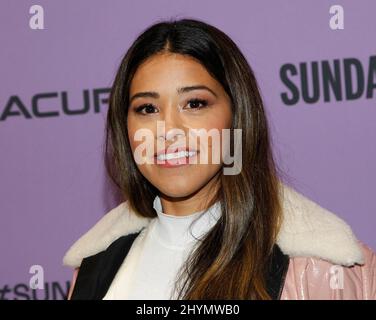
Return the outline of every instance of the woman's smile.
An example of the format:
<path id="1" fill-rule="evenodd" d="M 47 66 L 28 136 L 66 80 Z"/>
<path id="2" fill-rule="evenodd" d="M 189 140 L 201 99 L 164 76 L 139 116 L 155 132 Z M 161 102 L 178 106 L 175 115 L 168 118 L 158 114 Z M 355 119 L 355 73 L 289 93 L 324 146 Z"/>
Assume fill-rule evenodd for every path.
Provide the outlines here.
<path id="1" fill-rule="evenodd" d="M 164 168 L 173 168 L 188 165 L 193 163 L 197 163 L 197 156 L 199 153 L 199 151 L 186 148 L 178 148 L 174 152 L 170 151 L 166 152 L 166 150 L 162 150 L 162 151 L 155 154 L 154 158 L 155 162 L 159 167 Z"/>

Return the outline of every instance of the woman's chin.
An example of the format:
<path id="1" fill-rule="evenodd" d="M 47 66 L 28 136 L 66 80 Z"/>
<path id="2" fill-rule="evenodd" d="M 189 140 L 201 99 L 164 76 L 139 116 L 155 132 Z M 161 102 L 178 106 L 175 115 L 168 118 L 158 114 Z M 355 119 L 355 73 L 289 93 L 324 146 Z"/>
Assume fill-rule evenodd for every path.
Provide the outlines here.
<path id="1" fill-rule="evenodd" d="M 200 186 L 195 184 L 191 184 L 186 180 L 188 179 L 182 179 L 180 182 L 178 178 L 177 180 L 169 183 L 164 184 L 159 187 L 158 185 L 157 188 L 163 195 L 170 197 L 177 198 L 181 198 L 188 197 L 193 194 L 200 189 Z"/>

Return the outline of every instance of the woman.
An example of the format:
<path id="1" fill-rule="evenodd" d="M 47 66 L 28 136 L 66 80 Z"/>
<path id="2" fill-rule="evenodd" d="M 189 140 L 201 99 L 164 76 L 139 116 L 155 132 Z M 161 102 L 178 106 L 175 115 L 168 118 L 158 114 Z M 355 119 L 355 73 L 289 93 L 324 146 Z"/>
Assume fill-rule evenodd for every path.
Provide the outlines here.
<path id="1" fill-rule="evenodd" d="M 73 299 L 372 299 L 376 298 L 375 255 L 369 248 L 357 241 L 348 225 L 336 216 L 281 182 L 278 169 L 273 159 L 267 121 L 263 104 L 253 72 L 242 53 L 230 38 L 218 29 L 201 21 L 183 18 L 182 20 L 161 22 L 150 27 L 137 38 L 122 60 L 111 91 L 107 121 L 106 154 L 106 166 L 112 179 L 127 200 L 112 210 L 72 246 L 64 258 L 64 263 L 76 269 L 69 297 Z"/>

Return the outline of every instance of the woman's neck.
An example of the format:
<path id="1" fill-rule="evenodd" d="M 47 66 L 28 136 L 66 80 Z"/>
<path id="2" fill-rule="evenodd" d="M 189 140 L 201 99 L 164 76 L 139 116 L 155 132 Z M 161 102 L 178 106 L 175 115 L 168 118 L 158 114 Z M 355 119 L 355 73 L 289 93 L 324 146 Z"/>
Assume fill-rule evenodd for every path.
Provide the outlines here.
<path id="1" fill-rule="evenodd" d="M 214 181 L 210 181 L 210 182 L 193 194 L 188 196 L 182 197 L 172 197 L 162 194 L 160 194 L 161 203 L 164 213 L 172 215 L 181 216 L 192 214 L 192 213 L 204 210 L 211 206 L 215 200 L 214 198 L 218 191 L 218 183 L 214 187 Z"/>

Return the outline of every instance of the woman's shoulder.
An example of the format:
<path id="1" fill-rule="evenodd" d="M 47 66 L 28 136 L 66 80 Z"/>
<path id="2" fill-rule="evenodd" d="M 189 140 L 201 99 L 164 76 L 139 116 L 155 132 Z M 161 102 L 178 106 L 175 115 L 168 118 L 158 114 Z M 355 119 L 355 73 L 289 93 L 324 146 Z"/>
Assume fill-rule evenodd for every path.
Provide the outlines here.
<path id="1" fill-rule="evenodd" d="M 358 241 L 358 244 L 362 252 L 363 258 L 363 262 L 348 266 L 340 265 L 318 257 L 304 257 L 302 256 L 290 257 L 289 265 L 285 281 L 284 289 L 282 295 L 282 299 L 317 299 L 328 300 L 335 299 L 376 300 L 376 255 L 373 250 L 362 242 Z"/>
<path id="2" fill-rule="evenodd" d="M 70 267 L 75 268 L 79 267 L 82 261 L 86 257 L 91 256 L 105 250 L 116 240 L 125 235 L 135 233 L 139 231 L 148 225 L 151 219 L 139 216 L 132 212 L 126 200 L 109 211 L 92 227 L 77 240 L 73 244 L 64 255 L 63 264 Z"/>
<path id="3" fill-rule="evenodd" d="M 282 184 L 281 192 L 282 214 L 282 225 L 277 238 L 277 242 L 283 253 L 291 257 L 314 257 L 323 259 L 335 264 L 350 266 L 364 261 L 364 252 L 348 224 L 336 215 L 287 185 Z M 104 250 L 113 242 L 120 237 L 140 230 L 149 224 L 152 219 L 139 216 L 131 210 L 126 201 L 106 213 L 96 224 L 73 244 L 64 256 L 63 264 L 75 268 L 79 267 L 82 259 Z"/>
<path id="4" fill-rule="evenodd" d="M 376 257 L 374 251 L 365 244 L 359 241 L 348 224 L 333 212 L 326 209 L 292 188 L 285 186 L 283 190 L 283 221 L 277 241 L 282 251 L 290 257 L 289 264 L 281 299 L 376 299 Z"/>
<path id="5" fill-rule="evenodd" d="M 348 224 L 336 214 L 325 208 L 292 188 L 285 185 L 282 191 L 282 202 L 283 218 L 280 230 L 277 237 L 277 242 L 282 251 L 291 257 L 316 257 L 337 264 L 345 266 L 351 266 L 357 263 L 361 264 L 364 260 L 363 251 L 357 238 Z"/>

